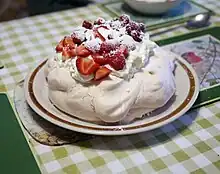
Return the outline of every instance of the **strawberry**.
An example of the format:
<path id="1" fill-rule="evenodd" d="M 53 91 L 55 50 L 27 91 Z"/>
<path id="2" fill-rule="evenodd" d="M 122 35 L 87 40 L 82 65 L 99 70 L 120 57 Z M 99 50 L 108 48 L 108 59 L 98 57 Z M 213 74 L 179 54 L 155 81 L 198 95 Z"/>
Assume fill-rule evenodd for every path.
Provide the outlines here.
<path id="1" fill-rule="evenodd" d="M 108 76 L 111 72 L 111 70 L 110 70 L 106 67 L 102 66 L 104 67 L 100 67 L 96 72 L 95 75 L 94 80 L 96 80 L 96 81 L 104 78 Z"/>
<path id="2" fill-rule="evenodd" d="M 85 37 L 81 36 L 78 31 L 73 31 L 72 35 L 71 36 L 73 40 L 74 43 L 77 44 L 81 44 L 85 39 Z"/>
<path id="3" fill-rule="evenodd" d="M 92 29 L 93 27 L 92 23 L 86 20 L 84 20 L 82 26 L 83 27 L 87 29 Z"/>
<path id="4" fill-rule="evenodd" d="M 107 30 L 109 29 L 105 26 L 100 26 L 94 29 L 94 34 L 96 38 L 98 37 L 99 38 L 103 41 L 105 41 L 105 39 L 100 33 L 98 30 L 99 28 L 103 28 Z"/>
<path id="5" fill-rule="evenodd" d="M 73 41 L 72 37 L 68 36 L 64 37 L 64 39 L 63 43 L 64 47 L 69 46 L 67 47 L 74 48 L 75 48 L 75 43 Z"/>
<path id="6" fill-rule="evenodd" d="M 82 42 L 81 40 L 77 38 L 72 36 L 74 43 L 79 44 L 83 43 Z"/>
<path id="7" fill-rule="evenodd" d="M 116 70 L 122 70 L 124 67 L 126 63 L 125 60 L 125 55 L 124 57 L 123 53 L 117 52 L 115 54 L 111 55 L 108 56 L 108 64 L 113 68 Z"/>
<path id="8" fill-rule="evenodd" d="M 63 46 L 63 43 L 64 39 L 62 39 L 56 47 L 56 52 L 62 52 L 64 44 Z"/>
<path id="9" fill-rule="evenodd" d="M 100 25 L 105 23 L 105 20 L 103 18 L 99 18 L 95 21 L 94 22 L 95 25 Z"/>
<path id="10" fill-rule="evenodd" d="M 113 50 L 115 50 L 118 46 L 118 45 L 110 43 L 104 42 L 102 42 L 100 46 L 100 51 L 99 49 L 100 53 L 108 53 Z"/>
<path id="11" fill-rule="evenodd" d="M 92 59 L 86 58 L 85 58 L 79 57 L 81 58 L 77 58 L 76 63 L 77 68 L 80 73 L 84 75 L 89 75 L 95 72 L 100 67 L 99 64 L 95 63 Z"/>
<path id="12" fill-rule="evenodd" d="M 91 53 L 84 45 L 80 45 L 76 48 L 76 52 L 77 56 L 84 57 L 88 57 Z"/>
<path id="13" fill-rule="evenodd" d="M 119 51 L 120 52 L 126 57 L 124 58 L 127 58 L 129 54 L 128 48 L 125 46 L 120 46 Z"/>
<path id="14" fill-rule="evenodd" d="M 75 49 L 71 49 L 68 47 L 64 47 L 62 52 L 63 60 L 66 60 L 72 57 L 75 57 L 76 56 Z"/>
<path id="15" fill-rule="evenodd" d="M 104 57 L 101 55 L 97 53 L 96 53 L 92 55 L 91 55 L 94 61 L 100 65 L 103 65 L 108 64 L 108 59 L 105 57 Z"/>

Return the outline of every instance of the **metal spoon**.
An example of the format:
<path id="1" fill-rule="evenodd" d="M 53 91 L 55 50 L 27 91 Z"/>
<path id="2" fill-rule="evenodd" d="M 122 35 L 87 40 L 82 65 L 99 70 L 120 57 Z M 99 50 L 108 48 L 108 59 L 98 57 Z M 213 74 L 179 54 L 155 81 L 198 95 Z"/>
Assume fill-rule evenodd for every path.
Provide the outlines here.
<path id="1" fill-rule="evenodd" d="M 195 17 L 188 21 L 187 20 L 186 27 L 189 28 L 199 28 L 207 26 L 210 24 L 209 21 L 211 15 L 209 14 L 211 13 L 206 13 L 204 14 L 199 14 L 195 16 Z"/>
<path id="2" fill-rule="evenodd" d="M 189 20 L 185 23 L 176 27 L 170 28 L 164 31 L 159 32 L 151 34 L 150 36 L 153 37 L 158 35 L 163 34 L 167 32 L 175 30 L 181 27 L 185 27 L 189 29 L 195 29 L 205 27 L 211 24 L 210 23 L 209 21 L 211 16 L 211 14 L 209 13 L 202 13 L 197 15 L 193 18 Z"/>

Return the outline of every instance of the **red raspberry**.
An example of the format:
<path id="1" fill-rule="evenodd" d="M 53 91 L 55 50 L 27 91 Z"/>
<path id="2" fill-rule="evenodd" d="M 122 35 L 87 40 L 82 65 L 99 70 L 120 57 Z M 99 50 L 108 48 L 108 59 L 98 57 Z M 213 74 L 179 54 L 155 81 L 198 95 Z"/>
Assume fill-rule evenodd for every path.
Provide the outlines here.
<path id="1" fill-rule="evenodd" d="M 139 42 L 143 41 L 142 40 L 140 36 L 140 33 L 138 31 L 134 30 L 131 32 L 131 33 L 132 38 L 136 41 Z"/>
<path id="2" fill-rule="evenodd" d="M 122 70 L 124 68 L 125 64 L 126 64 L 124 55 L 122 53 L 118 52 L 116 52 L 116 53 L 109 56 L 108 59 L 108 64 L 113 68 L 116 70 Z"/>
<path id="3" fill-rule="evenodd" d="M 132 31 L 132 30 L 131 26 L 127 25 L 126 27 L 126 31 L 128 35 L 130 35 Z"/>
<path id="4" fill-rule="evenodd" d="M 119 52 L 123 54 L 125 57 L 126 59 L 128 57 L 129 53 L 128 48 L 126 46 L 122 45 L 121 45 L 119 49 Z"/>
<path id="5" fill-rule="evenodd" d="M 124 24 L 128 24 L 130 21 L 130 17 L 128 15 L 124 14 L 119 17 L 119 21 L 120 21 Z"/>
<path id="6" fill-rule="evenodd" d="M 85 37 L 82 41 L 82 38 L 80 38 L 77 32 L 73 31 L 73 34 L 71 36 L 73 40 L 74 43 L 76 44 L 80 44 L 84 41 Z"/>
<path id="7" fill-rule="evenodd" d="M 138 30 L 139 32 L 140 28 L 139 26 L 136 22 L 132 21 L 131 21 L 128 25 L 130 26 L 132 30 Z"/>
<path id="8" fill-rule="evenodd" d="M 139 27 L 142 32 L 145 32 L 145 25 L 143 23 L 139 23 Z"/>
<path id="9" fill-rule="evenodd" d="M 100 53 L 109 53 L 111 51 L 116 49 L 116 45 L 110 43 L 104 42 L 102 43 L 101 44 L 100 49 Z"/>

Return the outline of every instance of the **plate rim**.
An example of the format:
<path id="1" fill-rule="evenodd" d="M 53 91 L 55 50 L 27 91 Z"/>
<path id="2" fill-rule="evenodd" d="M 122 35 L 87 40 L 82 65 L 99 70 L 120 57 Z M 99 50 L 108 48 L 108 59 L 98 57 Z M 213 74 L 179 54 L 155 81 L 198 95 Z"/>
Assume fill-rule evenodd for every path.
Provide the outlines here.
<path id="1" fill-rule="evenodd" d="M 142 132 L 147 131 L 160 127 L 169 123 L 175 120 L 181 116 L 189 110 L 192 106 L 198 96 L 199 92 L 199 81 L 195 71 L 189 63 L 185 60 L 179 56 L 176 56 L 178 62 L 186 72 L 188 76 L 190 84 L 189 91 L 186 98 L 181 103 L 175 110 L 160 118 L 153 121 L 136 125 L 129 126 L 129 124 L 125 125 L 121 125 L 121 128 L 117 126 L 118 127 L 110 126 L 112 127 L 101 128 L 85 125 L 81 125 L 76 123 L 70 122 L 55 115 L 49 111 L 44 108 L 37 100 L 34 94 L 33 87 L 33 83 L 36 76 L 39 71 L 46 63 L 48 59 L 44 60 L 36 67 L 29 73 L 25 79 L 24 87 L 25 93 L 25 97 L 29 105 L 37 114 L 45 119 L 50 122 L 58 126 L 74 131 L 88 134 L 99 135 L 123 135 L 134 134 Z M 124 129 L 123 126 L 127 126 Z M 78 118 L 73 118 L 76 119 Z"/>

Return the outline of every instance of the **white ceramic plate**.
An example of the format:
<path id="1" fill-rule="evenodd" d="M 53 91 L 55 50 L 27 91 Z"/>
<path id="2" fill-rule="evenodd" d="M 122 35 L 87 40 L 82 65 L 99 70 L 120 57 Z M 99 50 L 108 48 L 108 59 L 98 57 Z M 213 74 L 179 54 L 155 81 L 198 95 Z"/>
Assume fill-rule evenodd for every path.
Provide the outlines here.
<path id="1" fill-rule="evenodd" d="M 187 111 L 188 111 L 195 101 L 198 95 L 199 91 L 199 84 L 196 73 L 190 65 L 186 61 L 181 58 L 177 58 L 177 66 L 175 72 L 175 78 L 177 90 L 175 96 L 163 107 L 154 112 L 153 112 L 151 116 L 147 116 L 141 119 L 126 125 L 100 125 L 80 120 L 76 118 L 66 114 L 59 110 L 49 101 L 48 96 L 48 89 L 44 74 L 44 68 L 46 61 L 43 62 L 38 66 L 29 74 L 25 80 L 25 96 L 28 103 L 32 109 L 42 117 L 52 123 L 65 128 L 75 131 L 89 134 L 104 135 L 120 135 L 133 134 L 150 130 L 160 127 L 164 125 L 173 121 L 181 116 Z"/>

